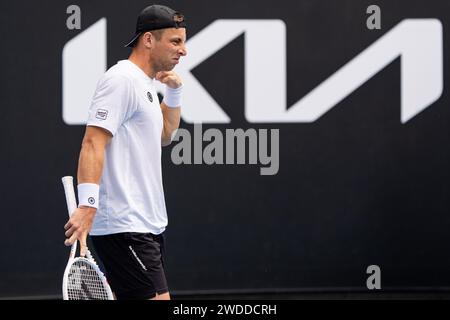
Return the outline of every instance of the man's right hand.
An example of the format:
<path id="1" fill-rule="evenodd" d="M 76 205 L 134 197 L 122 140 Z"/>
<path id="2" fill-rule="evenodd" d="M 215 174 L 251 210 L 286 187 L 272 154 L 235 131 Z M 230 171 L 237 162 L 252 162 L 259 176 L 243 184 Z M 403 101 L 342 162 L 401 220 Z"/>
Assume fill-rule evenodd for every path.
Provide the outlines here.
<path id="1" fill-rule="evenodd" d="M 75 210 L 71 217 L 65 225 L 64 228 L 66 230 L 65 234 L 66 238 L 65 242 L 64 242 L 66 246 L 71 246 L 78 239 L 80 243 L 80 256 L 84 257 L 86 252 L 87 247 L 86 242 L 87 237 L 91 229 L 96 211 L 96 209 L 91 207 L 80 207 Z"/>

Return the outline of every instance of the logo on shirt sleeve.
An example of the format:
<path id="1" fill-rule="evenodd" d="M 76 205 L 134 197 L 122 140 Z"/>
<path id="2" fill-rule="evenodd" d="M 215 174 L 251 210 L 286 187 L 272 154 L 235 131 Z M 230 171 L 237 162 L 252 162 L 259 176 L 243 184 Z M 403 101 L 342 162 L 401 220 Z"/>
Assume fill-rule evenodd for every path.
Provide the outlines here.
<path id="1" fill-rule="evenodd" d="M 102 120 L 106 120 L 108 115 L 108 111 L 103 109 L 97 109 L 96 116 L 96 118 Z"/>
<path id="2" fill-rule="evenodd" d="M 151 103 L 152 101 L 153 103 L 153 98 L 151 93 L 149 92 L 147 92 L 147 96 Z"/>

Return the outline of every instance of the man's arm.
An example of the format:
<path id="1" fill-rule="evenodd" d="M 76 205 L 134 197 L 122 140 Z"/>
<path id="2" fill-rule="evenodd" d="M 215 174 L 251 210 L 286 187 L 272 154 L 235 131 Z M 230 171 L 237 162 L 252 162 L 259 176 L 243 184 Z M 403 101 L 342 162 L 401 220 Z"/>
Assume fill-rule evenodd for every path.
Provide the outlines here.
<path id="1" fill-rule="evenodd" d="M 166 146 L 170 144 L 172 140 L 173 133 L 178 129 L 180 123 L 181 109 L 181 103 L 180 103 L 182 87 L 182 82 L 179 76 L 175 72 L 171 71 L 164 71 L 156 73 L 156 80 L 167 85 L 166 93 L 162 103 L 160 105 L 162 111 L 163 117 L 162 146 Z"/>
<path id="2" fill-rule="evenodd" d="M 104 156 L 105 147 L 111 139 L 112 135 L 106 130 L 102 128 L 93 126 L 87 126 L 84 138 L 83 139 L 82 146 L 79 158 L 77 177 L 78 183 L 92 183 L 99 184 L 103 168 Z"/>
<path id="3" fill-rule="evenodd" d="M 173 108 L 169 107 L 162 101 L 161 106 L 163 117 L 163 123 L 162 142 L 162 146 L 166 146 L 170 144 L 172 140 L 172 135 L 178 128 L 180 123 L 181 107 Z"/>
<path id="4" fill-rule="evenodd" d="M 86 183 L 90 183 L 99 185 L 103 168 L 105 147 L 111 139 L 112 135 L 107 131 L 99 127 L 91 126 L 87 126 L 79 158 L 77 178 L 79 184 Z M 66 239 L 65 244 L 70 247 L 77 239 L 80 241 L 80 255 L 85 256 L 86 240 L 88 234 L 91 229 L 96 210 L 95 208 L 86 206 L 79 206 L 64 227 Z"/>

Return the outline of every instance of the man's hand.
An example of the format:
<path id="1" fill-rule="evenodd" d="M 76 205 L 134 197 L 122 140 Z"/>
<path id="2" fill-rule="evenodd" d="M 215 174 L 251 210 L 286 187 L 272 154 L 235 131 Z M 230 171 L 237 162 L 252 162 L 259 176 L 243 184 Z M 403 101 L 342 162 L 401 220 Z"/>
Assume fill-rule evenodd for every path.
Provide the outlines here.
<path id="1" fill-rule="evenodd" d="M 96 211 L 96 208 L 86 207 L 81 207 L 76 209 L 69 220 L 64 227 L 66 231 L 65 234 L 66 238 L 65 243 L 66 246 L 71 246 L 78 239 L 80 243 L 80 256 L 84 257 L 86 252 L 87 244 L 86 246 L 86 241 L 88 234 L 91 229 Z"/>
<path id="2" fill-rule="evenodd" d="M 155 79 L 173 89 L 179 88 L 182 84 L 181 78 L 174 72 L 172 71 L 162 71 L 157 73 Z"/>

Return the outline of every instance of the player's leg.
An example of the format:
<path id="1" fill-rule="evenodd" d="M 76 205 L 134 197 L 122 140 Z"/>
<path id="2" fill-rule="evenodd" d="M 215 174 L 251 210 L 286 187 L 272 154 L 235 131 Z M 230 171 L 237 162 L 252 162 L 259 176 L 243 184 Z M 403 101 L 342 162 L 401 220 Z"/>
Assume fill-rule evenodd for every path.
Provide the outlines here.
<path id="1" fill-rule="evenodd" d="M 157 295 L 149 300 L 171 300 L 171 298 L 169 292 L 165 292 L 167 293 L 159 294 L 155 294 Z"/>

